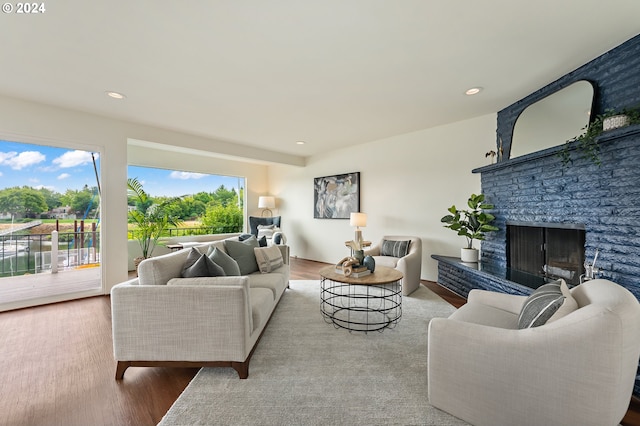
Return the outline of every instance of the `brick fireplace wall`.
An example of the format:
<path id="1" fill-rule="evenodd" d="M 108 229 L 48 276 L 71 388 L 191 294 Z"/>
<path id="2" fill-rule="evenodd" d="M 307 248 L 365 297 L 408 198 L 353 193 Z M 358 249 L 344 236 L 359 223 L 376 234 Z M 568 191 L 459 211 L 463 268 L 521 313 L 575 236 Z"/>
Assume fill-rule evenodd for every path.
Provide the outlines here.
<path id="1" fill-rule="evenodd" d="M 640 300 L 640 126 L 633 126 L 605 132 L 599 140 L 602 165 L 598 166 L 574 154 L 572 164 L 564 167 L 556 154 L 562 147 L 557 147 L 509 160 L 512 133 L 517 117 L 527 106 L 579 80 L 588 80 L 594 85 L 594 103 L 592 115 L 603 114 L 606 110 L 640 106 L 640 34 L 617 47 L 499 112 L 497 116 L 497 146 L 502 139 L 505 158 L 496 164 L 476 169 L 473 173 L 481 173 L 482 191 L 495 206 L 496 225 L 500 227 L 500 232 L 490 234 L 482 244 L 482 260 L 491 261 L 500 266 L 506 266 L 506 221 L 521 221 L 584 224 L 586 232 L 585 254 L 588 261 L 594 258 L 595 250 L 599 248 L 598 265 L 602 270 L 601 276 L 625 286 Z"/>
<path id="2" fill-rule="evenodd" d="M 506 267 L 506 251 L 507 247 L 506 225 L 508 221 L 529 222 L 545 222 L 563 224 L 583 224 L 585 228 L 585 252 L 587 261 L 591 261 L 597 248 L 599 252 L 597 266 L 601 269 L 600 277 L 609 279 L 626 287 L 640 300 L 640 125 L 607 132 L 600 141 L 602 165 L 598 167 L 587 160 L 577 159 L 571 166 L 563 167 L 554 149 L 520 158 L 513 164 L 501 163 L 481 169 L 482 189 L 488 200 L 495 205 L 496 224 L 501 230 L 490 234 L 482 244 L 482 260 Z"/>
<path id="3" fill-rule="evenodd" d="M 516 119 L 527 106 L 579 80 L 588 80 L 594 85 L 594 104 L 592 114 L 599 115 L 610 109 L 640 106 L 640 34 L 498 113 L 497 120 L 497 147 L 502 139 L 504 157 L 499 163 L 473 170 L 481 175 L 482 191 L 495 207 L 496 225 L 500 228 L 499 232 L 491 233 L 481 247 L 482 262 L 493 262 L 500 267 L 506 267 L 506 225 L 508 221 L 583 224 L 586 232 L 585 251 L 586 259 L 591 262 L 597 248 L 599 253 L 597 266 L 601 269 L 600 277 L 609 279 L 627 288 L 640 300 L 640 124 L 606 132 L 599 138 L 602 165 L 598 166 L 575 155 L 572 165 L 564 166 L 556 155 L 561 147 L 557 147 L 509 160 L 511 140 Z M 634 394 L 640 397 L 640 374 L 636 379 Z"/>

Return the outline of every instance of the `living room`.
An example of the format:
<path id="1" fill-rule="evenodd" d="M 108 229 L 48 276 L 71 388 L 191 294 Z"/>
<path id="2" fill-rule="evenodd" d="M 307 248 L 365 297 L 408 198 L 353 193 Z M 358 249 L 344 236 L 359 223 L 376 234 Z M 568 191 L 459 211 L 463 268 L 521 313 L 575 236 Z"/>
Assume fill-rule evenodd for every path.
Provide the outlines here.
<path id="1" fill-rule="evenodd" d="M 117 236 L 126 232 L 126 169 L 129 164 L 197 172 L 245 176 L 247 184 L 246 199 L 247 215 L 260 215 L 258 196 L 269 194 L 276 197 L 275 214 L 281 216 L 293 258 L 333 263 L 347 254 L 343 243 L 353 235 L 353 229 L 345 220 L 321 220 L 313 218 L 313 178 L 356 171 L 361 173 L 361 211 L 368 213 L 367 227 L 362 230 L 366 239 L 375 241 L 388 234 L 421 236 L 423 245 L 422 280 L 438 281 L 438 265 L 430 254 L 457 256 L 461 243 L 460 238 L 441 226 L 440 219 L 452 204 L 464 204 L 469 194 L 480 191 L 481 177 L 471 171 L 490 164 L 494 160 L 485 154 L 497 149 L 496 126 L 497 112 L 638 34 L 637 24 L 625 20 L 638 7 L 630 2 L 619 2 L 618 13 L 597 29 L 603 32 L 581 41 L 575 33 L 567 44 L 575 43 L 576 49 L 567 45 L 547 68 L 512 79 L 511 93 L 500 97 L 492 94 L 492 84 L 484 82 L 495 69 L 486 71 L 481 81 L 479 75 L 471 75 L 446 95 L 457 102 L 442 103 L 438 110 L 423 111 L 404 109 L 404 115 L 431 115 L 434 119 L 420 127 L 405 122 L 403 127 L 389 128 L 376 134 L 363 132 L 350 140 L 323 145 L 323 139 L 310 132 L 288 141 L 292 146 L 301 138 L 316 151 L 310 155 L 304 154 L 304 144 L 299 151 L 274 151 L 267 141 L 261 146 L 231 143 L 227 137 L 186 131 L 170 124 L 163 126 L 136 119 L 134 107 L 126 104 L 136 102 L 135 85 L 145 83 L 139 79 L 151 72 L 136 75 L 137 80 L 122 85 L 133 89 L 120 89 L 129 96 L 120 105 L 105 98 L 103 110 L 96 112 L 72 102 L 57 104 L 51 100 L 38 101 L 36 95 L 25 88 L 3 86 L 0 90 L 0 135 L 3 139 L 40 144 L 51 144 L 100 152 L 104 167 L 102 173 L 102 212 L 104 271 L 103 280 L 104 294 L 128 277 L 126 241 Z M 387 81 L 388 86 L 377 86 L 387 96 L 391 106 L 377 105 L 376 114 L 399 108 L 390 95 L 393 85 Z M 475 97 L 464 97 L 464 89 L 481 83 L 486 89 Z M 504 69 L 520 57 L 513 52 L 495 61 Z M 178 116 L 198 115 L 191 108 L 178 106 L 172 113 Z M 436 63 L 422 68 L 424 81 L 443 77 L 429 74 Z M 474 60 L 465 59 L 452 66 L 474 70 Z M 247 117 L 246 126 L 268 127 L 254 117 Z M 102 81 L 96 97 L 116 83 Z M 540 16 L 555 12 L 555 5 L 550 3 Z M 530 23 L 531 27 L 541 26 L 544 20 L 539 16 Z M 569 2 L 567 8 L 585 8 L 582 2 Z M 537 57 L 553 56 L 540 47 Z M 23 37 L 28 29 L 16 30 L 16 39 Z M 500 85 L 502 76 L 492 76 L 493 85 Z M 483 96 L 492 101 L 478 108 Z M 4 16 L 15 27 L 15 16 Z M 589 20 L 603 13 L 591 11 Z M 283 127 L 292 123 L 273 120 Z M 46 76 L 55 86 L 55 75 Z M 377 91 L 374 85 L 362 91 Z M 160 103 L 161 93 L 152 102 Z M 576 32 L 567 28 L 563 35 Z"/>

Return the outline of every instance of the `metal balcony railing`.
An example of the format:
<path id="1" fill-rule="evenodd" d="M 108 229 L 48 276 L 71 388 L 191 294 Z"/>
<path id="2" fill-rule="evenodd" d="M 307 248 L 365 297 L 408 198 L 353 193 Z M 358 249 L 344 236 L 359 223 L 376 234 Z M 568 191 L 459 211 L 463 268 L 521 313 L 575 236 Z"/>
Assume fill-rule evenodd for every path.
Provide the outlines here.
<path id="1" fill-rule="evenodd" d="M 9 235 L 0 235 L 0 277 L 5 277 L 43 272 L 61 268 L 75 268 L 85 265 L 95 265 L 100 263 L 99 231 L 88 230 L 76 232 L 58 233 L 56 248 L 51 234 Z M 57 261 L 52 263 L 52 253 L 56 253 Z"/>

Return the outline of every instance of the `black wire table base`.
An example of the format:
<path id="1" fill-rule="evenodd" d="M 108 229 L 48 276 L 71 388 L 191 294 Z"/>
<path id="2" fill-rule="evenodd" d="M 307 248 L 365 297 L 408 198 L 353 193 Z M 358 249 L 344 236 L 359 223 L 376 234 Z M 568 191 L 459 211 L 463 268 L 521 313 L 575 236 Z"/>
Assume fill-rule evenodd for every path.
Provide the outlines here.
<path id="1" fill-rule="evenodd" d="M 339 282 L 323 277 L 321 281 L 321 300 L 320 309 L 325 321 L 339 328 L 360 332 L 382 331 L 387 328 L 394 328 L 400 320 L 402 315 L 402 287 L 401 280 L 389 283 L 360 285 L 356 284 Z"/>

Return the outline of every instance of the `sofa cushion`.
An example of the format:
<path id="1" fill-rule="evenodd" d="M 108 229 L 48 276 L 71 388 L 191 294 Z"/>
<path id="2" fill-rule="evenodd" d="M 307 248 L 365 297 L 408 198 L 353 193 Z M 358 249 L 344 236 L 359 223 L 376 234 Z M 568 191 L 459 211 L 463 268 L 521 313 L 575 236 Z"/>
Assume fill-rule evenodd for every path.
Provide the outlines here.
<path id="1" fill-rule="evenodd" d="M 201 254 L 195 247 L 190 249 L 189 254 L 186 259 L 180 276 L 184 278 L 203 277 L 225 276 L 224 269 L 212 261 L 206 254 Z"/>
<path id="2" fill-rule="evenodd" d="M 380 251 L 381 256 L 390 256 L 399 258 L 407 255 L 409 250 L 410 240 L 403 241 L 387 240 L 383 240 Z"/>
<path id="3" fill-rule="evenodd" d="M 277 268 L 274 272 L 267 274 L 255 273 L 248 276 L 250 288 L 263 288 L 271 290 L 273 300 L 278 300 L 285 290 L 288 284 L 288 276 L 283 275 L 287 272 L 279 273 L 281 268 Z"/>
<path id="4" fill-rule="evenodd" d="M 398 258 L 390 256 L 372 256 L 374 259 L 376 267 L 377 266 L 383 266 L 391 268 L 396 268 L 399 260 L 401 259 L 399 258 Z"/>
<path id="5" fill-rule="evenodd" d="M 283 265 L 284 263 L 281 251 L 278 247 L 273 245 L 268 247 L 264 247 L 254 248 L 254 252 L 259 269 L 261 273 L 269 273 Z"/>
<path id="6" fill-rule="evenodd" d="M 513 330 L 518 329 L 518 314 L 514 313 L 492 306 L 479 303 L 466 303 L 454 312 L 449 318 L 458 321 L 471 323 L 493 327 Z"/>
<path id="7" fill-rule="evenodd" d="M 211 246 L 207 254 L 210 259 L 217 264 L 222 267 L 226 276 L 241 276 L 240 269 L 237 262 L 230 256 L 221 249 L 215 246 Z"/>
<path id="8" fill-rule="evenodd" d="M 542 285 L 532 293 L 525 301 L 520 312 L 518 319 L 518 328 L 521 329 L 540 326 L 545 324 L 563 304 L 565 297 L 562 292 L 560 282 L 553 282 Z"/>
<path id="9" fill-rule="evenodd" d="M 255 236 L 253 236 L 243 241 L 233 241 L 229 240 L 225 241 L 225 247 L 227 252 L 238 264 L 241 275 L 247 275 L 259 270 L 254 252 L 254 248 L 259 247 L 258 242 Z"/>

